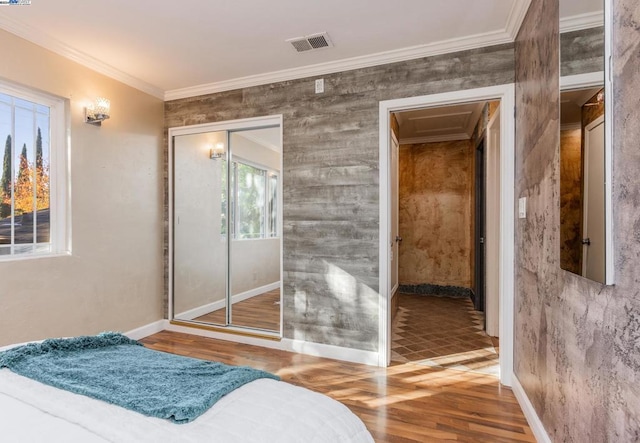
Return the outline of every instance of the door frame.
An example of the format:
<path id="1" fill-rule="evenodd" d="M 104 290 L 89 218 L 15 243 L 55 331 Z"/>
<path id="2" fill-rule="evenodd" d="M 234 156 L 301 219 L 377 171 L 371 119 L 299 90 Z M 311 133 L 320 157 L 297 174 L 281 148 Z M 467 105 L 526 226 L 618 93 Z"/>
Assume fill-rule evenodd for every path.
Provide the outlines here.
<path id="1" fill-rule="evenodd" d="M 500 100 L 501 136 L 500 169 L 501 180 L 500 193 L 500 296 L 500 383 L 510 387 L 513 377 L 514 300 L 515 214 L 515 85 L 511 83 L 502 85 L 428 95 L 379 101 L 379 192 L 380 196 L 379 217 L 379 326 L 378 365 L 384 367 L 390 364 L 391 349 L 390 268 L 389 264 L 390 196 L 391 192 L 389 156 L 390 113 L 428 107 L 449 105 L 488 100 Z"/>
<path id="2" fill-rule="evenodd" d="M 283 293 L 282 288 L 284 271 L 283 270 L 283 206 L 282 202 L 283 190 L 283 155 L 281 155 L 278 188 L 280 199 L 278 210 L 278 216 L 280 240 L 280 283 L 281 287 L 280 300 L 280 330 L 272 332 L 268 331 L 259 331 L 249 328 L 230 325 L 225 326 L 219 325 L 203 326 L 174 320 L 173 268 L 174 264 L 174 248 L 173 244 L 174 234 L 173 167 L 173 139 L 177 136 L 219 131 L 233 131 L 253 129 L 269 126 L 279 125 L 281 142 L 283 146 L 283 118 L 282 114 L 268 116 L 231 120 L 168 128 L 168 135 L 167 139 L 168 149 L 167 153 L 168 169 L 168 257 L 167 278 L 168 282 L 167 295 L 168 306 L 167 313 L 169 322 L 177 325 L 210 330 L 216 332 L 244 335 L 251 337 L 274 339 L 283 337 Z M 226 284 L 229 284 L 230 276 L 228 275 Z M 203 148 L 203 155 L 206 155 L 207 150 Z M 227 287 L 227 301 L 229 296 Z"/>
<path id="3" fill-rule="evenodd" d="M 486 301 L 485 297 L 486 281 L 486 203 L 486 165 L 487 139 L 485 133 L 481 138 L 479 142 L 474 148 L 475 165 L 474 178 L 474 232 L 473 239 L 474 245 L 473 290 L 473 303 L 476 311 L 480 311 L 485 313 L 484 320 L 484 326 L 486 331 Z"/>
<path id="4" fill-rule="evenodd" d="M 393 242 L 391 246 L 393 250 L 393 244 L 398 246 L 394 264 L 396 272 L 397 282 L 391 287 L 390 300 L 394 297 L 399 288 L 399 244 L 397 240 L 393 238 L 388 239 Z M 393 131 L 389 131 L 390 133 L 390 143 L 392 139 L 397 146 L 398 150 L 396 162 L 396 172 L 391 173 L 390 177 L 395 177 L 399 180 L 399 155 L 400 143 L 398 138 Z M 398 210 L 395 215 L 396 215 L 396 226 L 398 230 L 397 235 L 399 235 L 399 201 L 398 204 Z M 389 154 L 391 159 L 392 154 L 390 149 Z"/>

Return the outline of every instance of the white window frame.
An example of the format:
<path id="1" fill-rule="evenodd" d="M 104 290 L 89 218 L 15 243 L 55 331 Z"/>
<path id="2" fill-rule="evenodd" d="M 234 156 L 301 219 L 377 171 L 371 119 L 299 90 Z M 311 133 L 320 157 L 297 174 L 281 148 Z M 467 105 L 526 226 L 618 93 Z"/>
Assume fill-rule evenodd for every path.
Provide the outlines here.
<path id="1" fill-rule="evenodd" d="M 276 226 L 276 232 L 274 236 L 271 236 L 269 207 L 268 203 L 271 189 L 270 178 L 274 176 L 277 178 L 277 186 L 280 186 L 279 182 L 280 180 L 279 173 L 275 170 L 264 165 L 244 159 L 244 158 L 234 155 L 232 159 L 232 165 L 230 169 L 234 175 L 233 184 L 234 182 L 233 197 L 233 211 L 228 211 L 230 217 L 233 213 L 233 231 L 232 240 L 237 241 L 259 240 L 268 239 L 276 239 L 280 237 L 280 226 Z M 260 237 L 254 238 L 238 238 L 239 225 L 238 208 L 237 171 L 233 166 L 233 163 L 240 163 L 264 171 L 265 182 L 264 203 L 264 211 L 262 215 L 263 221 L 263 231 Z M 276 201 L 276 221 L 278 220 L 279 202 Z M 276 197 L 278 197 L 277 187 L 276 189 Z"/>
<path id="2" fill-rule="evenodd" d="M 0 93 L 8 95 L 49 107 L 50 111 L 50 151 L 49 155 L 50 167 L 49 177 L 50 197 L 50 250 L 45 252 L 32 251 L 32 252 L 18 254 L 0 255 L 0 262 L 66 255 L 71 254 L 71 247 L 68 224 L 70 219 L 69 212 L 70 192 L 69 175 L 69 136 L 68 117 L 69 111 L 68 100 L 0 79 Z M 12 133 L 12 142 L 15 143 L 15 137 Z"/>

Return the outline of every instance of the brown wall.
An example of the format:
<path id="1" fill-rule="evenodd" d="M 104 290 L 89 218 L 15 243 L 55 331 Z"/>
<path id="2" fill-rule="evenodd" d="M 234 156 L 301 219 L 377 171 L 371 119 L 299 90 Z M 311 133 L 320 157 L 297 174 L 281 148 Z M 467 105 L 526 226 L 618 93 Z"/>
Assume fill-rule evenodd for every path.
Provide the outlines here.
<path id="1" fill-rule="evenodd" d="M 472 235 L 469 227 L 472 221 L 473 151 L 470 140 L 412 145 L 401 145 L 400 150 L 400 196 L 399 231 L 403 241 L 400 248 L 399 261 L 399 281 L 401 285 L 418 284 L 430 284 L 471 288 Z"/>
<path id="2" fill-rule="evenodd" d="M 565 270 L 579 274 L 581 273 L 582 259 L 581 227 L 582 223 L 582 152 L 581 129 L 561 130 L 560 173 L 560 257 L 561 267 Z"/>

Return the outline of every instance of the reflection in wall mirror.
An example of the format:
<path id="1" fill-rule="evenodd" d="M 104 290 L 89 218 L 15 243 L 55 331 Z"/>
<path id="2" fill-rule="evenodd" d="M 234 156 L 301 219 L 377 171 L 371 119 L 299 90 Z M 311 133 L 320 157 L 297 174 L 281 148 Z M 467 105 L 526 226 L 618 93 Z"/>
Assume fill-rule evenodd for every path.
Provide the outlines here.
<path id="1" fill-rule="evenodd" d="M 595 281 L 605 283 L 605 187 L 604 176 L 605 164 L 604 147 L 605 143 L 604 124 L 604 91 L 602 87 L 596 87 L 561 92 L 561 181 L 560 185 L 561 205 L 561 264 L 563 269 L 578 274 Z"/>
<path id="2" fill-rule="evenodd" d="M 613 284 L 611 205 L 611 148 L 610 121 L 611 105 L 609 100 L 610 85 L 606 60 L 609 60 L 607 19 L 593 28 L 571 32 L 562 36 L 561 61 L 563 74 L 572 74 L 561 77 L 560 116 L 560 263 L 563 269 L 597 282 L 608 284 Z M 606 3 L 598 3 L 606 12 Z M 609 16 L 602 12 L 601 17 Z"/>
<path id="3" fill-rule="evenodd" d="M 171 263 L 170 296 L 174 321 L 201 326 L 205 325 L 279 335 L 281 330 L 281 163 L 281 128 L 278 116 L 276 125 L 269 124 L 270 120 L 254 122 L 249 128 L 237 123 L 227 127 L 223 124 L 213 124 L 214 131 L 201 127 L 171 129 L 171 225 Z"/>

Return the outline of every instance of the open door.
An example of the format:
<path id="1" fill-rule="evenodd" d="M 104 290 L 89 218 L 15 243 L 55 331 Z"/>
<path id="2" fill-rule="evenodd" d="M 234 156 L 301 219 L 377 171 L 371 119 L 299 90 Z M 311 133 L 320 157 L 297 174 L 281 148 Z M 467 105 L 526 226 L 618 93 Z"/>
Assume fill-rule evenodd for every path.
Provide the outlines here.
<path id="1" fill-rule="evenodd" d="M 582 276 L 595 281 L 605 282 L 605 216 L 602 210 L 605 206 L 604 173 L 605 169 L 604 164 L 604 118 L 600 117 L 585 128 L 584 151 L 584 184 L 583 231 L 583 263 Z"/>

